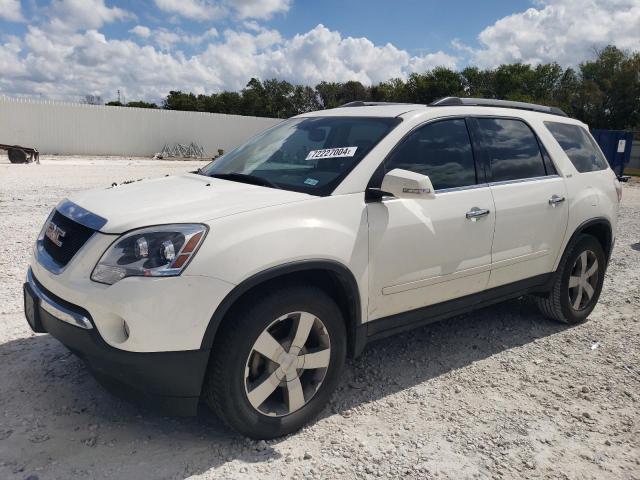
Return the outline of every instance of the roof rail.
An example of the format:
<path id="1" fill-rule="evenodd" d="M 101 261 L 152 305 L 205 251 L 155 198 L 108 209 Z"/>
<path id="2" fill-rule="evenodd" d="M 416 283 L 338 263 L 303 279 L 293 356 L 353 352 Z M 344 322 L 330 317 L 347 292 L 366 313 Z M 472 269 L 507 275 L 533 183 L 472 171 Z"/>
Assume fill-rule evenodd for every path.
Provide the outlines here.
<path id="1" fill-rule="evenodd" d="M 352 107 L 375 106 L 398 105 L 410 105 L 409 103 L 395 102 L 380 102 L 358 101 L 354 101 L 343 104 L 338 108 Z"/>
<path id="2" fill-rule="evenodd" d="M 429 106 L 476 106 L 495 107 L 516 109 L 533 111 L 567 117 L 569 116 L 559 108 L 540 105 L 522 102 L 501 100 L 482 98 L 452 97 L 445 97 L 429 104 Z"/>

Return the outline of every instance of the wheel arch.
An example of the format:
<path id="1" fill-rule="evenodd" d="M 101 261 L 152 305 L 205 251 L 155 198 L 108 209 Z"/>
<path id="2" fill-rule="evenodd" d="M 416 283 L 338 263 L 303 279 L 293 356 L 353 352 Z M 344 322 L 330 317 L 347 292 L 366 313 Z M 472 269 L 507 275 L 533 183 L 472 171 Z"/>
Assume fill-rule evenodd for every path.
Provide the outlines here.
<path id="1" fill-rule="evenodd" d="M 359 288 L 353 273 L 343 264 L 332 260 L 319 259 L 296 261 L 269 268 L 251 276 L 240 283 L 226 296 L 216 309 L 209 322 L 202 340 L 201 349 L 211 349 L 214 343 L 217 332 L 225 317 L 238 302 L 250 295 L 264 288 L 274 287 L 278 283 L 284 284 L 303 281 L 323 288 L 335 299 L 343 313 L 346 324 L 348 339 L 348 350 L 349 356 L 356 356 L 363 350 L 366 337 L 362 324 L 362 314 Z"/>
<path id="2" fill-rule="evenodd" d="M 580 235 L 587 234 L 594 236 L 601 244 L 608 263 L 613 247 L 613 234 L 611 224 L 607 218 L 600 217 L 587 220 L 578 226 L 570 238 L 565 247 L 563 254 L 563 256 L 571 245 L 575 243 Z"/>

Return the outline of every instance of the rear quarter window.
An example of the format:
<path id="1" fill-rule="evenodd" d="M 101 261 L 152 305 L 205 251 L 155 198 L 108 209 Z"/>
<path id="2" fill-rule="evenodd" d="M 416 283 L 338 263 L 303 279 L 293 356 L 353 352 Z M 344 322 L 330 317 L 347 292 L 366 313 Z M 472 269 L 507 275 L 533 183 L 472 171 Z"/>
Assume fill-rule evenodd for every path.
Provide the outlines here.
<path id="1" fill-rule="evenodd" d="M 585 129 L 580 126 L 556 122 L 544 122 L 546 127 L 565 152 L 576 169 L 581 173 L 606 169 L 608 164 L 592 137 Z"/>

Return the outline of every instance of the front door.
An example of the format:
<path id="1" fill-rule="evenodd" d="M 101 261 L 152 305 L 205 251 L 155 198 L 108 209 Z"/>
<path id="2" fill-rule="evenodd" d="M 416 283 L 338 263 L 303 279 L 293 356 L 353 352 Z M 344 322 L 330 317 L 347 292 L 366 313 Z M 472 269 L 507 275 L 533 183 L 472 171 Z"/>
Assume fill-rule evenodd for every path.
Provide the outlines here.
<path id="1" fill-rule="evenodd" d="M 427 199 L 404 199 L 388 198 L 368 204 L 370 271 L 369 320 L 380 318 L 482 291 L 487 286 L 491 263 L 491 247 L 496 216 L 490 189 L 484 182 L 483 174 L 477 170 L 466 122 L 462 117 L 428 123 L 411 133 L 393 152 L 372 181 L 372 186 L 379 186 L 384 172 L 399 168 L 429 175 L 435 190 L 435 197 Z"/>

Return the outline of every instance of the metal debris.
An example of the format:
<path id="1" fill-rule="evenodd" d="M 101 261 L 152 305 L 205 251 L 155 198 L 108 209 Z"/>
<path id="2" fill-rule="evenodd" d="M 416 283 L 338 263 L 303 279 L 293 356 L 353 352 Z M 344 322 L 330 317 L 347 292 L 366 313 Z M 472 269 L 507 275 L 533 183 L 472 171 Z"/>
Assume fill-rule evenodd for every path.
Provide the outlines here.
<path id="1" fill-rule="evenodd" d="M 168 144 L 165 144 L 162 150 L 153 158 L 172 158 L 176 157 L 189 158 L 203 158 L 205 155 L 203 147 L 195 142 L 191 142 L 189 145 L 178 143 L 172 145 Z"/>

